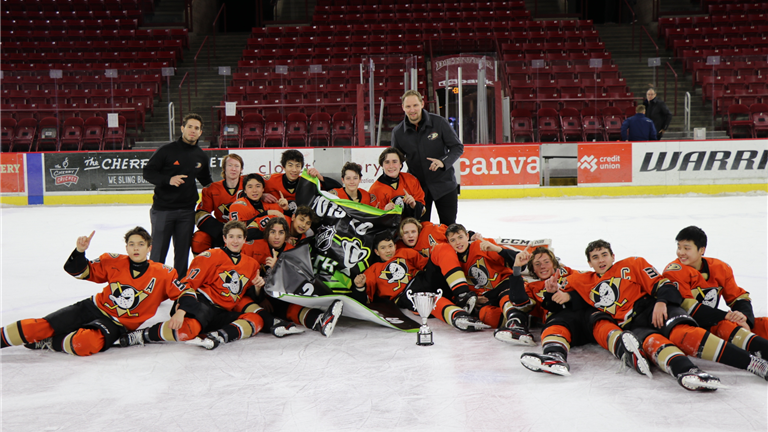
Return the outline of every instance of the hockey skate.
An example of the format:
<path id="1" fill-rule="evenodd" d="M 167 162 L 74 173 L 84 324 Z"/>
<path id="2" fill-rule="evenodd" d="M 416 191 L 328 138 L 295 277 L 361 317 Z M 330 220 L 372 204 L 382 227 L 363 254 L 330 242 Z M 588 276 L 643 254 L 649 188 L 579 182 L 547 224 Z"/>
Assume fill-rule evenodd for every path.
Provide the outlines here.
<path id="1" fill-rule="evenodd" d="M 220 344 L 225 343 L 223 338 L 217 332 L 213 332 L 203 337 L 199 336 L 195 338 L 185 342 L 187 344 L 201 347 L 210 350 L 217 348 Z"/>
<path id="2" fill-rule="evenodd" d="M 525 353 L 521 357 L 521 363 L 528 369 L 535 372 L 542 372 L 562 376 L 570 376 L 569 366 L 561 354 L 557 353 L 547 354 Z"/>
<path id="3" fill-rule="evenodd" d="M 270 328 L 271 333 L 276 337 L 281 338 L 289 335 L 303 333 L 304 331 L 303 329 L 299 328 L 293 323 L 283 320 L 279 318 L 274 318 L 273 324 Z"/>
<path id="4" fill-rule="evenodd" d="M 324 336 L 329 337 L 331 336 L 338 320 L 342 313 L 343 307 L 343 302 L 340 300 L 335 300 L 329 307 L 324 314 L 320 316 L 314 327 L 318 329 Z"/>
<path id="5" fill-rule="evenodd" d="M 705 372 L 698 368 L 694 367 L 685 372 L 681 373 L 676 376 L 679 384 L 684 388 L 691 391 L 696 391 L 711 392 L 724 387 L 718 378 Z"/>
<path id="6" fill-rule="evenodd" d="M 627 366 L 632 368 L 640 374 L 652 379 L 652 374 L 650 370 L 650 366 L 642 351 L 640 350 L 641 344 L 634 334 L 628 331 L 624 331 L 617 340 L 614 355 Z"/>
<path id="7" fill-rule="evenodd" d="M 768 361 L 759 357 L 752 355 L 750 363 L 747 368 L 747 372 L 748 371 L 768 381 Z"/>
<path id="8" fill-rule="evenodd" d="M 456 299 L 455 304 L 460 307 L 464 309 L 468 314 L 472 312 L 475 306 L 477 299 L 477 294 L 471 291 L 467 291 L 460 294 L 456 295 Z"/>
<path id="9" fill-rule="evenodd" d="M 508 322 L 506 327 L 500 328 L 494 331 L 494 338 L 500 341 L 510 343 L 529 346 L 534 346 L 536 345 L 533 337 L 527 329 L 516 319 L 513 319 Z"/>
<path id="10" fill-rule="evenodd" d="M 144 345 L 146 341 L 145 341 L 143 333 L 145 329 L 139 329 L 120 336 L 119 341 L 120 347 L 126 347 L 136 345 Z"/>
<path id="11" fill-rule="evenodd" d="M 472 331 L 480 331 L 491 327 L 478 319 L 469 315 L 465 312 L 460 311 L 453 317 L 452 322 L 453 326 L 459 330 L 471 332 Z"/>
<path id="12" fill-rule="evenodd" d="M 42 350 L 40 349 L 49 350 L 53 350 L 52 345 L 52 337 L 50 337 L 33 343 L 25 344 L 24 343 L 24 347 L 35 350 Z"/>

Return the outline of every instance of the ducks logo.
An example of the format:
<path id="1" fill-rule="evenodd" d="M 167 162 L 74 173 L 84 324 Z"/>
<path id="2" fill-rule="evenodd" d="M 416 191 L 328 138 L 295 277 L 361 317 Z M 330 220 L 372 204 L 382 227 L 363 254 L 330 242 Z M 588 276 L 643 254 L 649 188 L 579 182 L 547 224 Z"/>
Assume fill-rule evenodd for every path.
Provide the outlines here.
<path id="1" fill-rule="evenodd" d="M 115 282 L 110 284 L 110 288 L 112 292 L 108 297 L 111 301 L 112 305 L 105 302 L 104 306 L 112 310 L 116 310 L 118 318 L 124 315 L 133 316 L 138 316 L 139 314 L 130 312 L 138 307 L 141 302 L 153 291 L 156 279 L 152 278 L 148 285 L 143 290 L 139 290 L 129 285 L 125 285 Z"/>
<path id="2" fill-rule="evenodd" d="M 493 289 L 493 282 L 499 277 L 497 275 L 491 279 L 489 272 L 485 263 L 484 258 L 479 258 L 469 269 L 469 273 L 468 275 L 473 285 L 477 288 L 482 288 Z"/>
<path id="3" fill-rule="evenodd" d="M 718 308 L 719 298 L 720 298 L 719 294 L 723 287 L 704 288 L 698 287 L 691 291 L 696 300 L 702 304 L 714 308 Z"/>
<path id="4" fill-rule="evenodd" d="M 379 278 L 387 281 L 388 284 L 397 283 L 397 287 L 392 290 L 397 291 L 410 282 L 410 274 L 405 260 L 401 258 L 396 258 L 385 267 L 380 274 Z"/>
<path id="5" fill-rule="evenodd" d="M 595 307 L 612 315 L 616 313 L 617 307 L 623 307 L 627 302 L 626 298 L 620 302 L 618 301 L 620 290 L 621 278 L 612 278 L 607 281 L 601 281 L 597 286 L 590 290 L 589 296 Z"/>
<path id="6" fill-rule="evenodd" d="M 222 286 L 227 290 L 220 293 L 223 297 L 231 297 L 234 302 L 237 302 L 242 297 L 243 289 L 249 281 L 248 277 L 241 275 L 235 270 L 225 271 L 218 274 L 222 281 Z"/>

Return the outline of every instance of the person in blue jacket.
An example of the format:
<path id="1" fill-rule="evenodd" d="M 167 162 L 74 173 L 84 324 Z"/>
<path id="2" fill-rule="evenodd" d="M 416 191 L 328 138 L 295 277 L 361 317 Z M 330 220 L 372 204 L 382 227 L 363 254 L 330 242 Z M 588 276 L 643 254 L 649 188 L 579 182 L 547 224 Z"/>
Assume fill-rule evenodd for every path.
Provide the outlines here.
<path id="1" fill-rule="evenodd" d="M 653 121 L 645 116 L 645 106 L 641 105 L 636 108 L 636 114 L 633 116 L 628 118 L 622 123 L 621 130 L 621 140 L 634 142 L 641 141 L 657 140 L 657 132 Z"/>

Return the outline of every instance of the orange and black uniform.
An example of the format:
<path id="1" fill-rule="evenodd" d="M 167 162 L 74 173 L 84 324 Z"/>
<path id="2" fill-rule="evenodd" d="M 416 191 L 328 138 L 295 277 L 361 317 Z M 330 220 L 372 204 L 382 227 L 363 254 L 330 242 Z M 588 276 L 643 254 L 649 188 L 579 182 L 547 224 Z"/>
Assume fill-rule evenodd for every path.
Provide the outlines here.
<path id="1" fill-rule="evenodd" d="M 217 331 L 227 334 L 227 342 L 250 337 L 261 331 L 265 322 L 272 325 L 272 316 L 262 309 L 255 301 L 257 294 L 252 281 L 259 275 L 259 264 L 251 257 L 230 251 L 225 247 L 211 249 L 200 254 L 192 261 L 187 275 L 181 281 L 186 287 L 174 310 L 181 309 L 186 312 L 182 329 L 172 330 L 167 322 L 154 325 L 143 335 L 152 342 L 165 341 L 184 341 L 192 339 L 202 333 Z"/>
<path id="2" fill-rule="evenodd" d="M 440 275 L 428 270 L 419 271 L 428 266 L 429 259 L 411 249 L 406 248 L 397 250 L 392 258 L 385 262 L 378 262 L 373 264 L 365 270 L 366 282 L 365 288 L 369 302 L 379 298 L 394 302 L 397 306 L 416 311 L 408 296 L 418 292 L 432 292 L 437 293 L 440 289 L 443 295 L 438 301 L 432 315 L 447 323 L 451 323 L 453 315 L 464 310 L 455 305 L 445 297 L 448 287 Z"/>
<path id="3" fill-rule="evenodd" d="M 675 285 L 658 273 L 656 269 L 641 257 L 632 257 L 616 262 L 602 275 L 592 272 L 574 273 L 563 279 L 564 289 L 571 292 L 571 299 L 577 294 L 590 305 L 609 315 L 625 330 L 632 330 L 642 343 L 644 350 L 659 367 L 675 376 L 694 367 L 686 355 L 712 360 L 746 370 L 751 361 L 749 353 L 727 342 L 696 326 L 696 322 L 679 307 L 683 299 Z M 652 313 L 657 302 L 666 303 L 668 318 L 663 328 L 656 330 L 652 323 Z"/>
<path id="4" fill-rule="evenodd" d="M 398 178 L 392 178 L 383 173 L 372 185 L 369 192 L 376 196 L 376 206 L 381 209 L 391 202 L 403 208 L 402 217 L 415 217 L 420 220 L 425 208 L 424 193 L 419 182 L 413 175 L 404 172 L 400 172 Z M 416 204 L 413 208 L 403 203 L 406 191 L 415 198 Z"/>
<path id="5" fill-rule="evenodd" d="M 195 213 L 195 223 L 198 229 L 193 235 L 192 244 L 192 253 L 198 254 L 210 248 L 223 246 L 222 231 L 223 226 L 229 219 L 229 206 L 238 199 L 243 189 L 242 180 L 244 176 L 241 176 L 236 187 L 228 188 L 226 184 L 226 179 L 212 183 L 204 188 L 201 193 L 201 200 L 197 205 Z"/>
<path id="6" fill-rule="evenodd" d="M 234 202 L 229 207 L 231 220 L 236 220 L 243 221 L 247 226 L 247 240 L 254 240 L 263 238 L 263 229 L 271 218 L 278 217 L 273 215 L 268 214 L 269 210 L 275 210 L 283 213 L 282 207 L 275 203 L 266 203 L 262 200 L 256 201 L 251 200 L 246 196 L 244 196 Z"/>
<path id="7" fill-rule="evenodd" d="M 298 206 L 296 202 L 296 190 L 300 177 L 293 181 L 289 180 L 285 173 L 278 173 L 265 176 L 264 175 L 265 185 L 264 193 L 269 193 L 279 200 L 281 197 L 280 193 L 288 201 L 289 207 L 285 212 L 286 215 L 292 215 Z"/>
<path id="8" fill-rule="evenodd" d="M 336 195 L 340 198 L 350 200 L 364 204 L 374 206 L 376 206 L 377 202 L 377 198 L 376 196 L 361 188 L 358 188 L 357 191 L 358 199 L 354 200 L 349 196 L 344 187 L 340 188 L 335 188 L 330 191 Z"/>
<path id="9" fill-rule="evenodd" d="M 429 257 L 433 248 L 439 243 L 448 243 L 445 234 L 447 227 L 446 225 L 438 224 L 434 224 L 428 221 L 424 222 L 421 222 L 422 226 L 416 243 L 412 248 L 425 256 Z M 407 247 L 400 239 L 396 244 L 398 249 Z"/>
<path id="10" fill-rule="evenodd" d="M 107 350 L 122 334 L 135 330 L 143 323 L 154 316 L 160 304 L 167 299 L 175 300 L 181 295 L 183 286 L 176 282 L 177 274 L 174 269 L 151 261 L 135 264 L 125 255 L 105 254 L 90 262 L 83 253 L 74 250 L 63 268 L 74 277 L 98 283 L 108 283 L 100 293 L 48 315 L 41 319 L 25 319 L 2 328 L 2 347 L 31 343 L 52 337 L 52 349 L 75 355 L 84 356 Z"/>
<path id="11" fill-rule="evenodd" d="M 768 356 L 768 340 L 764 340 L 768 334 L 768 318 L 755 318 L 748 292 L 736 284 L 731 267 L 723 261 L 713 258 L 702 258 L 701 272 L 690 266 L 684 265 L 677 259 L 669 264 L 662 275 L 677 285 L 683 298 L 682 306 L 697 322 L 700 326 L 750 352 L 762 351 Z M 750 332 L 733 322 L 725 320 L 726 312 L 717 307 L 722 296 L 731 310 L 743 313 L 747 319 L 747 323 L 754 333 Z"/>

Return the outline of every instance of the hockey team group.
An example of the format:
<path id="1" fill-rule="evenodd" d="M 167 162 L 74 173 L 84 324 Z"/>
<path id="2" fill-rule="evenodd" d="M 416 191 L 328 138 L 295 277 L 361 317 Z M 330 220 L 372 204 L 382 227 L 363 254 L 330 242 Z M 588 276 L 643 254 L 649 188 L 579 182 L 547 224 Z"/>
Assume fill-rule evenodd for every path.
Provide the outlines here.
<path id="1" fill-rule="evenodd" d="M 651 363 L 674 377 L 685 390 L 713 391 L 722 386 L 718 378 L 698 368 L 688 356 L 719 362 L 768 379 L 768 318 L 754 316 L 748 291 L 738 286 L 728 263 L 704 256 L 707 244 L 706 232 L 695 226 L 684 227 L 677 235 L 677 257 L 660 272 L 640 256 L 617 260 L 609 242 L 597 239 L 586 246 L 585 257 L 592 271 L 578 272 L 563 264 L 547 246 L 512 249 L 455 222 L 455 197 L 432 186 L 430 175 L 454 175 L 450 168 L 461 153 L 461 144 L 443 143 L 451 157 L 426 159 L 423 168 L 408 164 L 409 174 L 400 170 L 413 157 L 408 147 L 447 136 L 438 119 L 416 103 L 410 113 L 406 97 L 402 98 L 406 119 L 393 133 L 393 146 L 385 148 L 378 159 L 384 172 L 367 191 L 359 187 L 362 167 L 351 161 L 343 166 L 340 183 L 310 168 L 307 173 L 340 198 L 388 210 L 398 206 L 403 210 L 398 232 L 378 234 L 373 241 L 374 263 L 351 277 L 349 296 L 362 303 L 389 302 L 415 313 L 414 292 L 442 292 L 431 315 L 460 331 L 478 331 L 494 328 L 493 337 L 506 343 L 537 346 L 528 323 L 540 323 L 542 352 L 525 352 L 520 362 L 531 371 L 569 376 L 568 355 L 571 347 L 595 342 L 642 375 L 651 376 Z M 264 279 L 284 252 L 301 243 L 310 242 L 316 217 L 309 203 L 296 202 L 296 188 L 306 163 L 301 152 L 287 149 L 281 159 L 282 172 L 267 176 L 244 174 L 243 158 L 230 152 L 222 161 L 222 181 L 211 182 L 206 156 L 197 146 L 191 154 L 155 152 L 147 168 L 157 167 L 155 178 L 145 170 L 146 179 L 169 189 L 196 188 L 194 181 L 173 165 L 191 165 L 200 171 L 190 174 L 205 185 L 193 216 L 197 230 L 187 242 L 195 256 L 188 268 L 175 234 L 159 224 L 177 209 L 163 207 L 173 201 L 156 186 L 152 215 L 152 234 L 138 226 L 125 233 L 126 254 L 105 253 L 95 258 L 85 256 L 95 232 L 77 238 L 76 246 L 64 264 L 65 271 L 76 278 L 106 285 L 100 293 L 38 319 L 24 319 L 2 327 L 1 348 L 20 345 L 86 356 L 117 346 L 124 347 L 160 342 L 182 342 L 210 349 L 264 332 L 279 337 L 301 333 L 306 328 L 330 337 L 345 305 L 338 299 L 326 309 L 304 307 L 267 296 Z M 166 299 L 173 301 L 170 319 L 147 327 L 141 327 Z M 187 124 L 202 126 L 202 119 L 184 118 L 181 139 L 167 146 L 194 144 L 200 135 L 185 131 Z M 163 265 L 171 236 L 177 253 L 174 267 Z M 428 221 L 433 203 L 440 216 L 440 225 Z M 155 260 L 156 248 L 165 248 Z M 729 311 L 717 307 L 723 300 Z"/>

